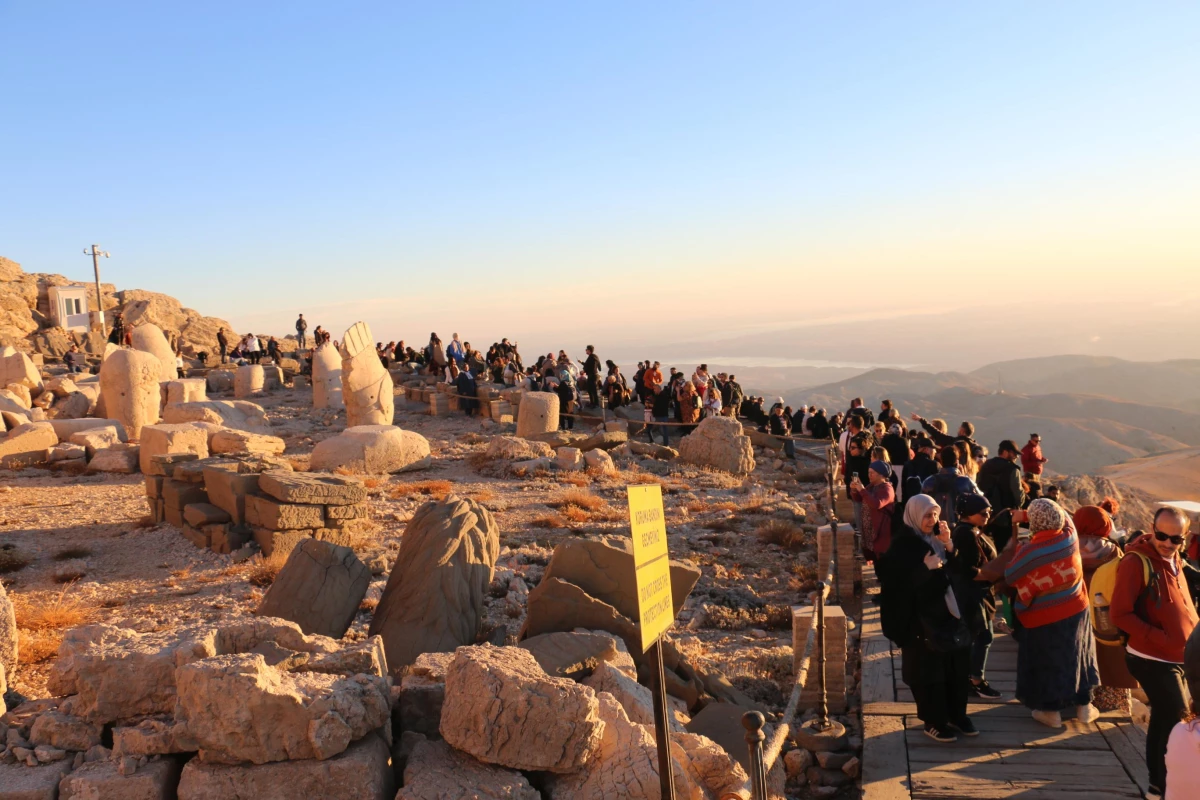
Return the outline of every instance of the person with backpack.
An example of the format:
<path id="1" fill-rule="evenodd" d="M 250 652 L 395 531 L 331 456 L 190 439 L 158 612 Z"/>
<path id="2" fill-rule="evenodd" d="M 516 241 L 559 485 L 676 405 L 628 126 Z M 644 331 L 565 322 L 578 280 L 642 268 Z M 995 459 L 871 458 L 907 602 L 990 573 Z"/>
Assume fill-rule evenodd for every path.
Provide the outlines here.
<path id="1" fill-rule="evenodd" d="M 968 477 L 959 471 L 958 455 L 954 447 L 942 447 L 938 454 L 938 461 L 942 468 L 936 474 L 925 480 L 922 486 L 922 493 L 934 497 L 941 509 L 943 519 L 957 519 L 956 504 L 960 496 L 968 494 L 981 495 L 975 483 Z"/>
<path id="2" fill-rule="evenodd" d="M 896 531 L 889 548 L 875 565 L 881 584 L 881 623 L 884 634 L 902 649 L 902 680 L 911 688 L 925 735 L 939 743 L 956 742 L 958 734 L 975 737 L 979 733 L 967 715 L 971 639 L 952 585 L 947 565 L 955 550 L 949 525 L 940 519 L 940 507 L 929 495 L 916 495 L 905 507 L 902 526 Z"/>
<path id="3" fill-rule="evenodd" d="M 1026 498 L 1020 468 L 1016 465 L 1020 452 L 1012 440 L 1000 441 L 997 456 L 986 461 L 979 469 L 976 479 L 979 489 L 988 500 L 992 509 L 992 520 L 988 531 L 999 550 L 1004 550 L 1011 535 L 1012 525 L 1012 512 L 1024 508 Z"/>
<path id="4" fill-rule="evenodd" d="M 559 368 L 558 383 L 554 391 L 559 398 L 561 412 L 559 417 L 561 430 L 572 430 L 574 426 L 574 412 L 577 406 L 577 389 L 571 373 L 567 368 Z"/>
<path id="5" fill-rule="evenodd" d="M 962 608 L 964 620 L 972 637 L 970 664 L 970 691 L 977 697 L 989 700 L 1001 699 L 1001 693 L 990 686 L 986 679 L 986 662 L 994 637 L 992 622 L 998 605 L 992 582 L 982 572 L 983 568 L 998 556 L 997 547 L 985 531 L 990 515 L 990 505 L 987 498 L 977 495 L 964 495 L 957 504 L 958 521 L 952 532 L 954 551 L 949 567 Z"/>
<path id="6" fill-rule="evenodd" d="M 1126 663 L 1132 676 L 1137 679 L 1150 701 L 1151 712 L 1146 741 L 1146 757 L 1150 788 L 1147 797 L 1161 797 L 1167 786 L 1165 755 L 1172 728 L 1187 714 L 1187 692 L 1184 683 L 1184 649 L 1197 624 L 1197 614 L 1184 573 L 1185 567 L 1180 554 L 1185 544 L 1190 521 L 1181 511 L 1172 507 L 1164 507 L 1155 512 L 1152 535 L 1144 535 L 1130 544 L 1119 565 L 1110 610 L 1111 622 L 1127 636 Z"/>
<path id="7" fill-rule="evenodd" d="M 1085 724 L 1093 722 L 1100 714 L 1091 703 L 1092 690 L 1100 683 L 1087 595 L 1083 580 L 1083 569 L 1076 532 L 1069 516 L 1056 502 L 1039 498 L 1027 510 L 1031 539 L 1017 545 L 1004 572 L 1004 580 L 1015 592 L 1013 608 L 1022 627 L 1019 643 L 1017 671 L 1017 699 L 1031 710 L 1035 720 L 1051 728 L 1063 728 L 1062 711 L 1073 710 L 1078 721 Z"/>

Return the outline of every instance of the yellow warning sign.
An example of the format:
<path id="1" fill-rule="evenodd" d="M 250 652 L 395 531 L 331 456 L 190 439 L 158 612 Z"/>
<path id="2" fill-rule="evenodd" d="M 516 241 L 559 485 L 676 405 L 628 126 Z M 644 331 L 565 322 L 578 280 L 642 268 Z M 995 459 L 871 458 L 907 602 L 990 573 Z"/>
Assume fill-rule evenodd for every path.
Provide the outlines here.
<path id="1" fill-rule="evenodd" d="M 648 650 L 658 637 L 670 627 L 674 617 L 674 609 L 671 588 L 667 537 L 661 491 L 661 486 L 627 486 L 639 611 L 643 651 Z"/>

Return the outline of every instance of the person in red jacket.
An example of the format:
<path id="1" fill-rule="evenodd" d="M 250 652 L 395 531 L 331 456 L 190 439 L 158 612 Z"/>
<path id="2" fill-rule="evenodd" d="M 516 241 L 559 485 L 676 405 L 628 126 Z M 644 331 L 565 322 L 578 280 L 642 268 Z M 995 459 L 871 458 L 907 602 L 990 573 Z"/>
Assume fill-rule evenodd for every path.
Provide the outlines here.
<path id="1" fill-rule="evenodd" d="M 1039 434 L 1034 433 L 1021 451 L 1021 463 L 1027 479 L 1036 479 L 1040 477 L 1048 460 L 1044 457 L 1040 446 L 1041 440 Z"/>
<path id="2" fill-rule="evenodd" d="M 1128 636 L 1126 660 L 1130 672 L 1138 681 L 1150 700 L 1151 712 L 1147 735 L 1147 761 L 1150 789 L 1146 797 L 1161 796 L 1166 788 L 1165 753 L 1171 730 L 1187 713 L 1187 693 L 1184 682 L 1184 654 L 1187 641 L 1199 621 L 1184 574 L 1184 563 L 1180 555 L 1187 536 L 1189 520 L 1179 509 L 1164 507 L 1155 514 L 1152 534 L 1142 536 L 1131 544 L 1119 566 L 1110 609 L 1112 623 Z M 1144 557 L 1150 568 L 1150 580 L 1146 582 Z"/>

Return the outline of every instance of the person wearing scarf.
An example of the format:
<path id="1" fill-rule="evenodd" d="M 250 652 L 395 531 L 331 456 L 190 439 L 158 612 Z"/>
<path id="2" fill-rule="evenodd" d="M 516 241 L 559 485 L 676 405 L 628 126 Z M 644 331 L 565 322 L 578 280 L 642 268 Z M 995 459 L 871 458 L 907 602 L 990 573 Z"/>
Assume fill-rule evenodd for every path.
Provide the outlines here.
<path id="1" fill-rule="evenodd" d="M 978 732 L 967 715 L 971 638 L 962 617 L 946 565 L 954 550 L 949 526 L 940 519 L 940 507 L 932 497 L 923 494 L 912 497 L 905 507 L 902 525 L 892 538 L 891 544 L 875 565 L 882 585 L 881 614 L 885 628 L 902 649 L 902 678 L 912 691 L 925 734 L 937 742 L 954 742 L 958 735 L 975 736 Z"/>
<path id="2" fill-rule="evenodd" d="M 1033 501 L 1027 509 L 1031 539 L 1018 545 L 1005 571 L 1005 581 L 1015 591 L 1014 610 L 1024 629 L 1020 631 L 1017 676 L 1017 699 L 1031 709 L 1034 719 L 1050 727 L 1062 728 L 1062 711 L 1074 709 L 1080 722 L 1094 722 L 1099 713 L 1091 703 L 1092 691 L 1100 682 L 1078 538 L 1070 518 L 1056 502 L 1044 498 Z"/>
<path id="3" fill-rule="evenodd" d="M 892 533 L 892 517 L 896 496 L 890 480 L 892 476 L 892 467 L 886 462 L 879 460 L 871 463 L 868 472 L 869 485 L 864 486 L 858 478 L 853 478 L 849 486 L 852 501 L 862 504 L 864 514 L 862 540 L 862 548 L 865 559 L 870 562 L 875 560 L 888 549 L 891 543 Z"/>

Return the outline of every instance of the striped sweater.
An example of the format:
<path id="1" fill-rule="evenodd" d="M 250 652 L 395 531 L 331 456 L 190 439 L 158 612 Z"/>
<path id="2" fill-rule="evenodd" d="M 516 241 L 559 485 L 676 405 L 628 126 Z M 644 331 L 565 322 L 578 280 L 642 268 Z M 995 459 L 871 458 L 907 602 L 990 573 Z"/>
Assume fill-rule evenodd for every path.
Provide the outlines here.
<path id="1" fill-rule="evenodd" d="M 1013 607 L 1022 624 L 1030 628 L 1044 626 L 1070 617 L 1088 608 L 1088 600 L 1083 580 L 1083 568 L 1076 534 L 1073 529 L 1058 531 L 1044 531 L 1035 533 L 1029 542 L 1019 545 L 1005 572 L 1006 582 L 1017 592 Z"/>

